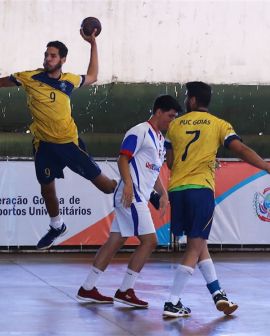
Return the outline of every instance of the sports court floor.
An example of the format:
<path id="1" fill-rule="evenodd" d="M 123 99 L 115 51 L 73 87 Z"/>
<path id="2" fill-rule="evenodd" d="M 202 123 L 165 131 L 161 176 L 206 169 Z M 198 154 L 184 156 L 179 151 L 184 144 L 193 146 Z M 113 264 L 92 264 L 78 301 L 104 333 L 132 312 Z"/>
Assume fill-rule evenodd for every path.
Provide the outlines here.
<path id="1" fill-rule="evenodd" d="M 167 296 L 179 255 L 175 253 L 154 253 L 148 263 L 143 270 L 135 288 L 139 297 L 149 301 L 150 305 L 149 309 L 137 309 L 118 303 L 111 305 L 102 305 L 86 303 L 80 304 L 76 298 L 77 291 L 88 272 L 89 264 L 93 259 L 94 254 L 84 253 L 66 253 L 0 254 L 0 336 L 14 335 L 33 336 L 73 336 L 112 335 L 116 336 L 129 335 L 171 335 L 197 335 L 221 335 L 225 336 L 238 335 L 270 335 L 270 253 L 225 252 L 212 254 L 220 280 L 230 299 L 238 303 L 240 307 L 233 316 L 228 317 L 217 311 L 206 288 L 202 277 L 197 269 L 182 298 L 183 303 L 191 308 L 193 316 L 186 318 L 166 319 L 162 317 L 163 304 Z M 130 254 L 121 252 L 107 270 L 97 286 L 104 294 L 113 295 L 120 283 L 126 267 L 126 261 Z"/>

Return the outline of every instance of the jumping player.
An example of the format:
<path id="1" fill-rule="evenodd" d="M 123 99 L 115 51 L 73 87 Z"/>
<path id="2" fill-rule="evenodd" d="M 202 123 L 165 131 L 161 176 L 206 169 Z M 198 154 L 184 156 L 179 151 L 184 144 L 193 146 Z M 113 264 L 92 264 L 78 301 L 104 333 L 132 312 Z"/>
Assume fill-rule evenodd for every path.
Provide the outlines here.
<path id="1" fill-rule="evenodd" d="M 41 187 L 41 193 L 45 201 L 47 211 L 50 217 L 50 229 L 41 239 L 36 246 L 40 249 L 46 249 L 53 245 L 56 238 L 65 234 L 67 228 L 59 211 L 59 205 L 55 185 L 55 178 L 64 178 L 63 170 L 66 166 L 76 173 L 91 181 L 97 188 L 106 193 L 113 193 L 117 182 L 105 176 L 89 154 L 85 150 L 84 144 L 78 137 L 77 127 L 71 115 L 70 96 L 74 89 L 94 83 L 97 79 L 98 69 L 98 56 L 95 35 L 96 29 L 91 36 L 86 36 L 81 32 L 82 37 L 91 45 L 90 61 L 86 75 L 78 75 L 62 72 L 62 67 L 66 60 L 68 49 L 62 42 L 56 41 L 48 42 L 44 57 L 44 68 L 30 71 L 17 72 L 8 77 L 0 78 L 0 87 L 22 86 L 26 92 L 28 100 L 28 106 L 32 115 L 33 119 L 30 129 L 33 135 L 33 141 L 36 175 Z"/>

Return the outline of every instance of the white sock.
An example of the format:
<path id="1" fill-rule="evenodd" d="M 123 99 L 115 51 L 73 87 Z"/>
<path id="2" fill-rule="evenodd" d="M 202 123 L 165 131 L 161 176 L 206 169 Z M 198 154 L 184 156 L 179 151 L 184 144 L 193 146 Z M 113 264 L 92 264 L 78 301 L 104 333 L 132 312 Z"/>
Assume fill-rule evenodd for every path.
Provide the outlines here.
<path id="1" fill-rule="evenodd" d="M 119 290 L 123 292 L 130 288 L 133 288 L 139 274 L 139 273 L 134 271 L 130 269 L 127 269 L 127 270 L 121 285 Z"/>
<path id="2" fill-rule="evenodd" d="M 85 290 L 90 290 L 95 286 L 97 282 L 100 277 L 104 272 L 93 266 L 92 267 L 85 281 L 82 286 Z"/>
<path id="3" fill-rule="evenodd" d="M 173 283 L 168 301 L 171 302 L 175 305 L 177 304 L 180 298 L 182 292 L 186 284 L 192 275 L 194 271 L 195 270 L 191 267 L 183 265 L 179 265 L 178 269 L 176 270 Z"/>
<path id="4" fill-rule="evenodd" d="M 64 218 L 60 215 L 59 215 L 55 217 L 50 217 L 51 223 L 50 221 L 50 226 L 54 228 L 55 229 L 57 229 L 61 227 L 64 222 L 63 219 Z"/>
<path id="5" fill-rule="evenodd" d="M 200 261 L 198 264 L 198 266 L 207 284 L 209 284 L 218 279 L 217 278 L 215 267 L 213 262 L 211 258 Z"/>

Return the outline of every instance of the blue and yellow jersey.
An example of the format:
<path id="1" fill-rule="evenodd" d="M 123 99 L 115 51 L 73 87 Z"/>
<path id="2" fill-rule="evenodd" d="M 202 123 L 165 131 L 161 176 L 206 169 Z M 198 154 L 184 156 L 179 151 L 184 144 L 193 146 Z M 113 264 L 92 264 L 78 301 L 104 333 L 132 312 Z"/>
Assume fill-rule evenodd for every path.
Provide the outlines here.
<path id="1" fill-rule="evenodd" d="M 15 73 L 10 76 L 10 80 L 16 83 L 18 86 L 22 85 L 27 94 L 27 100 L 28 106 L 32 115 L 33 121 L 30 128 L 36 143 L 40 140 L 55 143 L 64 143 L 73 142 L 78 143 L 78 132 L 74 121 L 71 115 L 70 96 L 73 90 L 81 86 L 84 81 L 84 76 L 77 75 L 69 73 L 62 73 L 59 79 L 55 79 L 48 77 L 47 73 L 42 69 L 36 69 L 38 70 L 19 72 Z"/>
<path id="2" fill-rule="evenodd" d="M 172 148 L 174 157 L 173 165 L 171 173 L 171 178 L 169 184 L 169 190 L 186 185 L 197 185 L 214 189 L 215 165 L 216 155 L 218 148 L 222 145 L 227 146 L 232 140 L 241 138 L 235 132 L 231 124 L 206 112 L 193 111 L 177 118 L 171 122 L 166 136 L 166 140 L 165 144 L 166 148 Z"/>

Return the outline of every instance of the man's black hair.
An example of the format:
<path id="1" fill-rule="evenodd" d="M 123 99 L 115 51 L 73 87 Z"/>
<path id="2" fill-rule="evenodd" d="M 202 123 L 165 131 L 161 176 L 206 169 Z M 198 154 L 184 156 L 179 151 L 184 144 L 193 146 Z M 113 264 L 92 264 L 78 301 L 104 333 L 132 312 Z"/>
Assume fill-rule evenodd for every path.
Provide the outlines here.
<path id="1" fill-rule="evenodd" d="M 164 111 L 168 111 L 172 109 L 176 110 L 178 113 L 182 112 L 182 109 L 180 105 L 176 99 L 169 95 L 161 95 L 156 98 L 156 99 L 153 106 L 153 114 L 155 114 L 158 108 Z"/>
<path id="2" fill-rule="evenodd" d="M 59 41 L 52 41 L 47 44 L 47 47 L 53 47 L 58 49 L 60 57 L 62 58 L 67 56 L 68 52 L 68 48 L 65 45 L 65 44 Z"/>
<path id="3" fill-rule="evenodd" d="M 189 98 L 194 97 L 196 98 L 197 104 L 201 105 L 203 107 L 208 107 L 209 104 L 211 100 L 211 86 L 203 82 L 199 81 L 192 81 L 194 82 L 189 82 L 186 84 L 187 94 L 187 95 Z"/>

